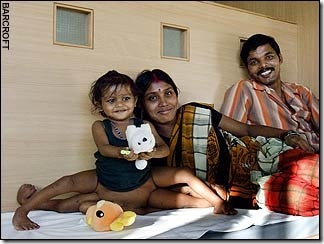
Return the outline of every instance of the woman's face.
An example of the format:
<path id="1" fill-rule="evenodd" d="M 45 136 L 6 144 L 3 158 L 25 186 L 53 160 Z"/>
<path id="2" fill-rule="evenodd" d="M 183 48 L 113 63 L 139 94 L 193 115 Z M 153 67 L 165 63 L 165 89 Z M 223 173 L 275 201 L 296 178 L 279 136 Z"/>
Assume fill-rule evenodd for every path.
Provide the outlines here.
<path id="1" fill-rule="evenodd" d="M 178 98 L 176 94 L 171 85 L 163 81 L 158 81 L 156 82 L 152 82 L 146 91 L 144 95 L 144 99 L 143 101 L 145 110 L 152 120 L 153 123 L 159 123 L 161 124 L 168 123 L 174 120 L 176 116 L 178 103 Z"/>

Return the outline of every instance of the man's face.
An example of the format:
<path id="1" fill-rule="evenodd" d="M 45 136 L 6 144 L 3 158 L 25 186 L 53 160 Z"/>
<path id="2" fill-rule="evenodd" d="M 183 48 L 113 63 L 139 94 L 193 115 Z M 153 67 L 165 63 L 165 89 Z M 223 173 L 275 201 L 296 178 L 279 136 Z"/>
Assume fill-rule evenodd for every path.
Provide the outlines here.
<path id="1" fill-rule="evenodd" d="M 278 56 L 273 48 L 268 44 L 264 44 L 266 45 L 259 46 L 256 50 L 250 51 L 247 60 L 247 65 L 248 73 L 252 79 L 258 82 L 266 85 L 273 88 L 276 84 L 280 83 L 280 66 L 282 62 L 282 58 L 281 55 Z"/>

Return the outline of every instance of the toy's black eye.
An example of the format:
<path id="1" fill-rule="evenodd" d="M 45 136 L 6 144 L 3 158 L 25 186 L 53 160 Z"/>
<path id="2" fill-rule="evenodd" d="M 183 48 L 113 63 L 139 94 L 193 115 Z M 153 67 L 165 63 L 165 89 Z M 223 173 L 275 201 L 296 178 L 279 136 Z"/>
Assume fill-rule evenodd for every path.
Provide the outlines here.
<path id="1" fill-rule="evenodd" d="M 139 143 L 138 141 L 138 145 L 141 145 L 140 141 Z"/>
<path id="2" fill-rule="evenodd" d="M 102 218 L 104 216 L 104 212 L 100 210 L 98 210 L 97 212 L 96 210 L 96 215 L 98 218 Z"/>
<path id="3" fill-rule="evenodd" d="M 146 142 L 147 140 L 147 138 L 145 136 L 143 139 L 143 142 Z"/>

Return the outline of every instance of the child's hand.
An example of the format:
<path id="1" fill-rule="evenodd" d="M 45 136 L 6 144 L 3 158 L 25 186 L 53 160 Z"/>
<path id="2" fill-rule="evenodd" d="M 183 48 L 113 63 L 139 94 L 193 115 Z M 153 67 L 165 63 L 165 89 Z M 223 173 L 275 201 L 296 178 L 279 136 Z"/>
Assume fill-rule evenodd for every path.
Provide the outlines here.
<path id="1" fill-rule="evenodd" d="M 143 160 L 147 160 L 151 159 L 153 155 L 152 156 L 152 152 L 143 152 L 138 155 L 138 159 Z"/>
<path id="2" fill-rule="evenodd" d="M 133 161 L 137 159 L 138 159 L 138 157 L 139 155 L 134 153 L 134 151 L 129 149 L 130 148 L 124 148 L 120 150 L 120 153 L 121 157 L 129 161 Z"/>
<path id="3" fill-rule="evenodd" d="M 156 150 L 156 148 L 154 148 L 153 151 L 149 152 L 145 152 L 139 153 L 138 158 L 139 159 L 144 160 L 148 160 L 152 158 L 154 153 Z"/>

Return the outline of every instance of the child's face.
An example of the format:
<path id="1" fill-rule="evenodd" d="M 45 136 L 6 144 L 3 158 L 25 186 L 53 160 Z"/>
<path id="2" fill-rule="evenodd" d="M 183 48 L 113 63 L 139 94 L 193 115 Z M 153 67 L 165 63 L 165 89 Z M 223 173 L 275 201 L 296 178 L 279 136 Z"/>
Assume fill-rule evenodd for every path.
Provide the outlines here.
<path id="1" fill-rule="evenodd" d="M 118 121 L 122 121 L 130 118 L 133 114 L 133 113 L 137 98 L 133 95 L 129 86 L 127 85 L 119 85 L 117 86 L 113 86 L 106 90 L 103 95 L 101 103 L 102 108 L 107 117 L 112 120 Z"/>

